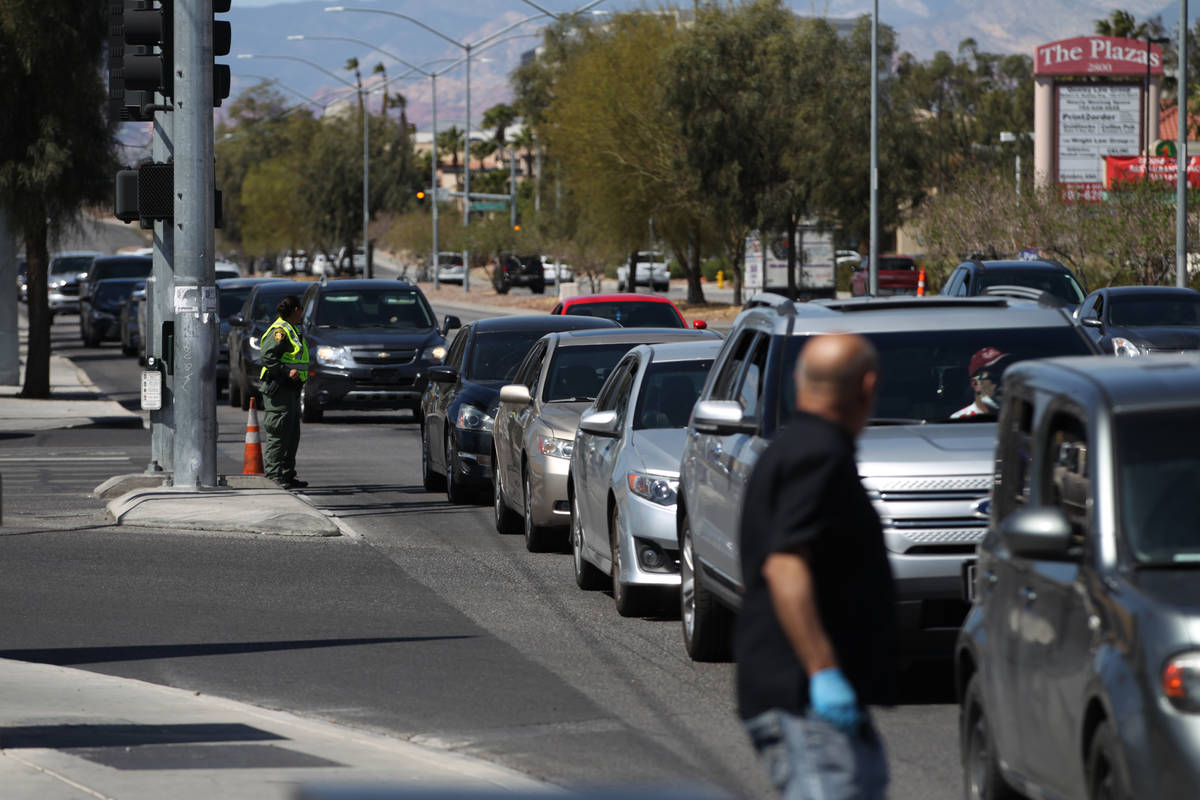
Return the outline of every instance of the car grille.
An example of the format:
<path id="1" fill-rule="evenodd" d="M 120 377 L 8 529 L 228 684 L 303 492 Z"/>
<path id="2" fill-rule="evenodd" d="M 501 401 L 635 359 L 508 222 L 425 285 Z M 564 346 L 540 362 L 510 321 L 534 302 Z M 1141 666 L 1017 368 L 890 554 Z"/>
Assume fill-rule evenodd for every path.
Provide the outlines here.
<path id="1" fill-rule="evenodd" d="M 977 518 L 972 507 L 989 495 L 991 476 L 958 476 L 887 479 L 865 479 L 864 483 L 881 518 L 886 546 L 892 553 L 912 555 L 955 555 L 971 552 L 986 532 L 987 519 Z"/>
<path id="2" fill-rule="evenodd" d="M 80 288 L 78 284 L 71 283 L 73 284 L 65 284 L 57 288 L 55 291 L 64 296 L 77 297 L 80 292 Z"/>
<path id="3" fill-rule="evenodd" d="M 384 365 L 401 365 L 413 363 L 418 351 L 413 348 L 402 348 L 392 349 L 384 347 L 380 348 L 355 347 L 350 349 L 354 360 L 358 364 L 369 366 Z"/>

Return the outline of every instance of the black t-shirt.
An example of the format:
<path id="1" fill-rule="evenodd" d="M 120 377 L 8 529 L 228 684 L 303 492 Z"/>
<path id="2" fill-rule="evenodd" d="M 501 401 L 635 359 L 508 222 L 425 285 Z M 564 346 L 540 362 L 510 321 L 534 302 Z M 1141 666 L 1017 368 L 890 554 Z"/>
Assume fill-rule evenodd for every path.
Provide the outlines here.
<path id="1" fill-rule="evenodd" d="M 841 669 L 862 703 L 885 704 L 893 703 L 896 662 L 896 615 L 894 587 L 879 520 L 857 475 L 853 437 L 843 427 L 811 414 L 802 413 L 770 443 L 756 464 L 745 494 L 739 534 L 745 595 L 734 636 L 739 712 L 746 719 L 773 708 L 801 715 L 809 705 L 807 672 L 778 623 L 762 567 L 770 553 L 795 551 L 802 545 L 808 545 L 819 615 Z"/>

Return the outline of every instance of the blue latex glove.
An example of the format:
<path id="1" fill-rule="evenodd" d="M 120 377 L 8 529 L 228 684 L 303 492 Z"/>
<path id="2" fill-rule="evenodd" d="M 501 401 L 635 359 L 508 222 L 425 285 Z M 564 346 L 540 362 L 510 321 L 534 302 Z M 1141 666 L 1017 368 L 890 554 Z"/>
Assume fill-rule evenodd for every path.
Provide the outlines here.
<path id="1" fill-rule="evenodd" d="M 810 704 L 816 715 L 848 734 L 855 733 L 861 720 L 855 692 L 838 667 L 831 667 L 819 671 L 809 677 Z"/>

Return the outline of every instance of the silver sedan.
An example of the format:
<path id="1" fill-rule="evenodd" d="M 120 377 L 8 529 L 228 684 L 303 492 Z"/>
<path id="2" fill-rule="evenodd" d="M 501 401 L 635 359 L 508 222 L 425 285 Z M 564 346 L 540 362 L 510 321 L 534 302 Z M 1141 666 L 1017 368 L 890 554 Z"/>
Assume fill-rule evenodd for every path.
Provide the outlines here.
<path id="1" fill-rule="evenodd" d="M 610 582 L 617 610 L 623 616 L 644 616 L 664 592 L 680 586 L 676 526 L 676 497 L 680 462 L 689 416 L 722 343 L 718 341 L 641 345 L 631 350 L 613 371 L 594 404 L 582 415 L 570 462 L 569 493 L 571 508 L 571 537 L 576 583 L 583 589 L 599 589 Z"/>

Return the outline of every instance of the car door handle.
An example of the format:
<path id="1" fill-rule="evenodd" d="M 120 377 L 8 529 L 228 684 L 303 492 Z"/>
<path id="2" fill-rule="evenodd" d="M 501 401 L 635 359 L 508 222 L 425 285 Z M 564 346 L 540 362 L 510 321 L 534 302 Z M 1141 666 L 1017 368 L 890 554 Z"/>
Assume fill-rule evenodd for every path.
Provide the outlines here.
<path id="1" fill-rule="evenodd" d="M 1022 587 L 1019 591 L 1020 596 L 1029 604 L 1037 600 L 1037 592 L 1028 587 Z"/>

